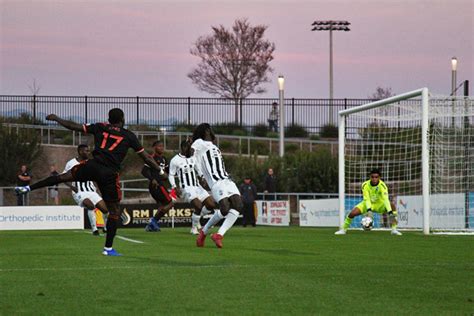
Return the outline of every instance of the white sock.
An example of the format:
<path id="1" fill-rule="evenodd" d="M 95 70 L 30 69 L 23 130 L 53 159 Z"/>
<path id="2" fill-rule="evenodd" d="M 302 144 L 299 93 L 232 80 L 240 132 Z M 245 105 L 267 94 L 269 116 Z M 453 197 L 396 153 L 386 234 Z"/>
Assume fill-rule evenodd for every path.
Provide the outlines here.
<path id="1" fill-rule="evenodd" d="M 194 213 L 192 215 L 192 227 L 198 227 L 198 226 L 201 216 Z"/>
<path id="2" fill-rule="evenodd" d="M 225 218 L 225 219 L 223 223 L 219 229 L 217 233 L 223 236 L 226 232 L 228 230 L 233 226 L 237 219 L 240 213 L 233 209 L 231 209 Z"/>
<path id="3" fill-rule="evenodd" d="M 96 223 L 96 219 L 95 210 L 88 210 L 88 215 L 92 231 L 96 231 L 97 229 Z"/>
<path id="4" fill-rule="evenodd" d="M 201 212 L 201 216 L 204 216 L 211 213 L 212 212 L 205 207 L 207 206 L 203 206 Z"/>
<path id="5" fill-rule="evenodd" d="M 202 230 L 205 235 L 207 235 L 208 231 L 224 217 L 218 209 L 209 220 L 206 224 Z"/>

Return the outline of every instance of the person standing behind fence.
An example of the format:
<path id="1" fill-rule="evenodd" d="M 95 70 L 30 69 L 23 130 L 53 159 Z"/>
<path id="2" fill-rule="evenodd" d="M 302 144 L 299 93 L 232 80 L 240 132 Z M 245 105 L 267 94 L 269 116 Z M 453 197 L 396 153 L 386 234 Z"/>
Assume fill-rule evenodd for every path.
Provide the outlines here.
<path id="1" fill-rule="evenodd" d="M 26 186 L 30 184 L 32 177 L 30 173 L 27 169 L 27 165 L 21 165 L 21 167 L 17 175 L 17 186 Z M 28 203 L 28 194 L 17 194 L 17 205 L 20 206 L 27 205 Z"/>
<path id="2" fill-rule="evenodd" d="M 55 205 L 59 205 L 59 195 L 58 186 L 57 184 L 53 186 L 48 188 L 49 197 L 52 199 L 53 199 Z M 54 164 L 50 166 L 50 176 L 55 176 L 59 175 Z"/>
<path id="3" fill-rule="evenodd" d="M 269 200 L 273 200 L 275 199 L 276 185 L 276 180 L 274 174 L 273 168 L 269 168 L 265 177 L 264 182 L 264 193 L 270 195 L 266 198 Z"/>
<path id="4" fill-rule="evenodd" d="M 277 102 L 273 102 L 271 111 L 270 111 L 268 120 L 269 126 L 270 131 L 277 132 L 278 132 L 278 125 L 279 115 L 278 108 L 278 104 Z"/>
<path id="5" fill-rule="evenodd" d="M 243 219 L 242 226 L 245 227 L 248 225 L 256 226 L 255 222 L 254 205 L 257 195 L 257 190 L 255 184 L 253 184 L 250 177 L 245 177 L 244 182 L 239 188 L 242 196 L 243 206 Z"/>

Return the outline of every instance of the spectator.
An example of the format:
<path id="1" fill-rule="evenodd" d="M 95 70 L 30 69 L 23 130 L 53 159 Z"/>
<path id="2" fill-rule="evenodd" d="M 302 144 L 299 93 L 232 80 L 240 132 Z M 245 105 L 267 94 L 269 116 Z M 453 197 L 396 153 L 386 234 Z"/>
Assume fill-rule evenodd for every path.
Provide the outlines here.
<path id="1" fill-rule="evenodd" d="M 253 184 L 250 177 L 245 177 L 244 182 L 240 187 L 240 192 L 242 196 L 243 206 L 243 227 L 247 227 L 247 224 L 251 225 L 254 227 L 256 226 L 255 222 L 254 205 L 257 195 L 257 190 L 255 184 Z"/>
<path id="2" fill-rule="evenodd" d="M 270 200 L 274 200 L 275 199 L 275 195 L 274 194 L 276 191 L 276 181 L 273 170 L 272 168 L 269 168 L 265 177 L 264 182 L 264 192 L 265 194 L 269 194 L 271 195 L 267 198 Z"/>
<path id="3" fill-rule="evenodd" d="M 52 199 L 53 199 L 55 205 L 59 205 L 59 195 L 58 186 L 57 184 L 53 186 L 48 188 L 49 197 Z M 50 176 L 55 176 L 59 175 L 54 164 L 50 166 Z"/>
<path id="4" fill-rule="evenodd" d="M 17 178 L 17 186 L 26 186 L 30 184 L 32 177 L 28 170 L 26 165 L 21 165 L 21 167 L 18 173 Z M 17 196 L 17 205 L 20 206 L 27 205 L 28 203 L 28 194 L 20 194 L 18 195 Z"/>
<path id="5" fill-rule="evenodd" d="M 270 131 L 277 132 L 278 132 L 278 125 L 279 115 L 278 108 L 278 104 L 277 102 L 273 102 L 271 111 L 270 111 L 268 120 L 269 126 Z"/>

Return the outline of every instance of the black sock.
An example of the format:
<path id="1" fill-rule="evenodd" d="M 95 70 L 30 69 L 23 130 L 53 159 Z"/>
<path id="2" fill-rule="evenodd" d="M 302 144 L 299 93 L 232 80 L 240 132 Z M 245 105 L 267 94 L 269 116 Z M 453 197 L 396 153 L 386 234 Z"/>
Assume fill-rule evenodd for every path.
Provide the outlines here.
<path id="1" fill-rule="evenodd" d="M 59 176 L 55 175 L 57 176 L 51 176 L 41 180 L 31 185 L 30 184 L 30 189 L 33 190 L 41 188 L 46 187 L 52 186 L 57 184 L 60 183 Z"/>
<path id="2" fill-rule="evenodd" d="M 106 227 L 107 231 L 106 236 L 106 240 L 105 247 L 110 248 L 112 248 L 114 238 L 116 234 L 118 223 L 118 219 L 111 218 L 110 216 L 109 216 Z"/>
<path id="3" fill-rule="evenodd" d="M 165 214 L 164 212 L 158 211 L 154 216 L 154 218 L 157 220 L 155 221 L 159 221 Z"/>

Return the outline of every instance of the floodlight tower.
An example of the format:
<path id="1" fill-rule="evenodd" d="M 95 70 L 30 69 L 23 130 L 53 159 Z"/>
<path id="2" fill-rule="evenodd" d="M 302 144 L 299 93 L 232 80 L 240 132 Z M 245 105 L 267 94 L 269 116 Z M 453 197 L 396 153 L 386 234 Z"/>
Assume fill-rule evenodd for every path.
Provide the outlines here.
<path id="1" fill-rule="evenodd" d="M 329 97 L 330 101 L 329 114 L 329 123 L 334 125 L 333 114 L 333 48 L 332 31 L 350 31 L 349 24 L 350 26 L 350 22 L 346 21 L 324 20 L 325 21 L 317 20 L 312 23 L 313 27 L 311 31 L 329 31 L 329 83 Z"/>

